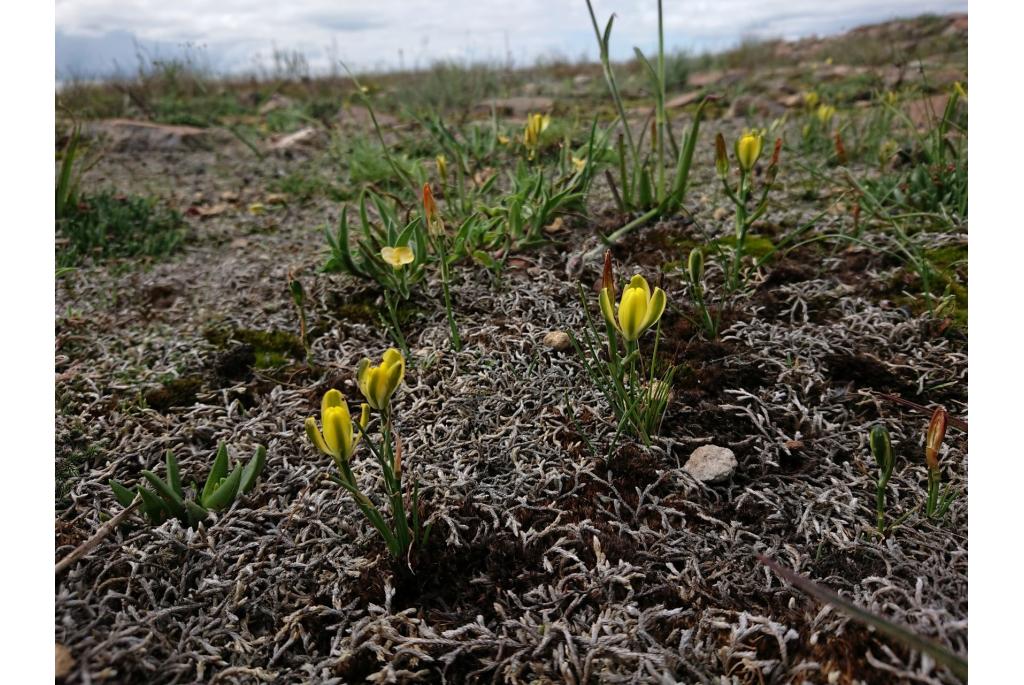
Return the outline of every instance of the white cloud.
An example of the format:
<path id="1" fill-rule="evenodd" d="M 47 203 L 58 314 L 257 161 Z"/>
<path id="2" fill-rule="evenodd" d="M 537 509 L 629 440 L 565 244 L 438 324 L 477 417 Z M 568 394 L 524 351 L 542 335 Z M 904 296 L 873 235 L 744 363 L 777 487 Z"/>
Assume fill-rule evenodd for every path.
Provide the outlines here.
<path id="1" fill-rule="evenodd" d="M 144 45 L 176 46 L 186 43 L 204 46 L 212 66 L 232 70 L 251 68 L 257 52 L 266 60 L 274 49 L 303 51 L 313 68 L 326 68 L 334 55 L 357 68 L 387 67 L 423 65 L 438 59 L 504 60 L 510 53 L 517 63 L 528 63 L 540 56 L 556 54 L 571 58 L 596 55 L 596 46 L 585 3 L 581 0 L 519 0 L 515 1 L 455 0 L 429 2 L 425 0 L 293 0 L 285 3 L 278 0 L 56 0 L 56 28 L 61 36 L 90 40 L 98 62 L 102 64 L 104 37 L 114 32 L 130 32 Z M 966 11 L 966 0 L 726 0 L 665 1 L 666 40 L 669 46 L 697 51 L 723 48 L 746 36 L 795 38 L 814 33 L 830 33 L 868 22 L 932 12 Z M 634 44 L 650 51 L 655 45 L 657 16 L 654 0 L 597 0 L 594 9 L 602 26 L 612 12 L 617 15 L 612 41 L 615 57 L 629 56 Z M 62 62 L 58 39 L 58 66 Z"/>

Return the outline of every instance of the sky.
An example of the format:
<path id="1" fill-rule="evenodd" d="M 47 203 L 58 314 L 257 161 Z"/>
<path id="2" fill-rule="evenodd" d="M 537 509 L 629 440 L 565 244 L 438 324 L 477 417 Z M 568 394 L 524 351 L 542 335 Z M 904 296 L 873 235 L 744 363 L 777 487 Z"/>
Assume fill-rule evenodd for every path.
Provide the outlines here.
<path id="1" fill-rule="evenodd" d="M 57 78 L 101 76 L 135 71 L 140 53 L 151 59 L 186 57 L 217 72 L 242 73 L 272 68 L 274 51 L 302 53 L 313 72 L 328 71 L 341 61 L 356 71 L 421 68 L 441 60 L 512 63 L 523 67 L 544 58 L 597 59 L 596 41 L 584 0 L 222 0 L 56 0 L 55 38 Z M 726 49 L 746 38 L 797 38 L 838 33 L 859 25 L 927 13 L 967 12 L 967 0 L 666 0 L 664 4 L 666 48 L 696 53 Z M 593 0 L 600 27 L 614 11 L 616 18 L 611 40 L 613 59 L 628 58 L 635 45 L 648 52 L 656 47 L 657 5 L 654 0 Z"/>

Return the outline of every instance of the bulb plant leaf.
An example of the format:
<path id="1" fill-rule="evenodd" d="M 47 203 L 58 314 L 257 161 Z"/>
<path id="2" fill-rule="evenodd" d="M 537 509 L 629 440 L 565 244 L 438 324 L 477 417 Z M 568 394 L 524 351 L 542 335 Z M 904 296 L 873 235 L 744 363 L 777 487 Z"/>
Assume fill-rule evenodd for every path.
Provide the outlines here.
<path id="1" fill-rule="evenodd" d="M 179 519 L 183 524 L 192 527 L 207 518 L 209 511 L 221 511 L 230 507 L 239 494 L 246 494 L 252 491 L 267 462 L 266 448 L 259 445 L 249 462 L 244 465 L 240 462 L 228 473 L 231 466 L 227 446 L 221 443 L 204 487 L 200 493 L 194 483 L 192 489 L 197 491 L 194 497 L 187 493 L 182 485 L 180 469 L 176 458 L 170 449 L 166 454 L 167 475 L 164 480 L 148 469 L 141 472 L 143 479 L 152 489 L 143 486 L 140 481 L 134 492 L 117 480 L 108 481 L 115 498 L 121 506 L 127 507 L 134 501 L 136 493 L 141 497 L 141 512 L 152 525 L 159 525 L 171 517 Z"/>

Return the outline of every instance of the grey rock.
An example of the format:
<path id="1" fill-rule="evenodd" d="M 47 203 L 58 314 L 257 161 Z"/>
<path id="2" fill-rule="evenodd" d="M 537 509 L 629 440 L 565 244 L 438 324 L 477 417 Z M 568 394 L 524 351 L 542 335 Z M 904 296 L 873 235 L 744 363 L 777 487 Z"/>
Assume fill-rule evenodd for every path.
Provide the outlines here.
<path id="1" fill-rule="evenodd" d="M 557 351 L 565 351 L 571 348 L 571 341 L 568 335 L 564 331 L 555 330 L 549 332 L 544 336 L 543 343 L 548 347 Z"/>
<path id="2" fill-rule="evenodd" d="M 735 455 L 731 449 L 710 444 L 696 448 L 692 453 L 683 468 L 696 479 L 702 482 L 711 483 L 723 481 L 732 477 L 738 465 Z"/>

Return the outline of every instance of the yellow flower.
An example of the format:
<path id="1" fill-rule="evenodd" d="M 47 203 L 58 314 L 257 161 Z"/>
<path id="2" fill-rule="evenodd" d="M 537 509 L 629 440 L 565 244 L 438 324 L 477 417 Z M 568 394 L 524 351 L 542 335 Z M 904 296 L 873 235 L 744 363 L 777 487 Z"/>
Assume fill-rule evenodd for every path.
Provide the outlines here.
<path id="1" fill-rule="evenodd" d="M 383 260 L 397 270 L 414 261 L 415 256 L 412 250 L 409 246 L 399 246 L 393 247 L 387 246 L 382 248 L 380 254 Z"/>
<path id="2" fill-rule="evenodd" d="M 498 135 L 497 138 L 498 143 L 502 145 L 507 145 L 510 143 L 510 139 L 508 136 L 502 135 Z"/>
<path id="3" fill-rule="evenodd" d="M 763 145 L 763 136 L 758 132 L 745 132 L 737 141 L 735 147 L 735 151 L 737 159 L 741 167 L 745 171 L 750 171 L 753 167 L 761 153 Z"/>
<path id="4" fill-rule="evenodd" d="M 804 103 L 809 110 L 812 110 L 818 106 L 819 102 L 819 95 L 815 91 L 811 91 L 803 94 Z"/>
<path id="5" fill-rule="evenodd" d="M 307 434 L 312 442 L 319 450 L 333 458 L 340 467 L 341 462 L 350 460 L 362 435 L 354 435 L 353 425 L 346 400 L 340 391 L 331 388 L 323 397 L 321 412 L 322 435 L 318 428 L 314 417 L 306 418 L 305 425 Z M 363 402 L 361 406 L 360 425 L 364 430 L 369 420 L 369 406 Z"/>
<path id="6" fill-rule="evenodd" d="M 364 358 L 359 364 L 357 371 L 357 380 L 359 388 L 371 407 L 380 410 L 384 410 L 388 407 L 391 398 L 404 378 L 405 361 L 398 349 L 390 348 L 383 355 L 381 365 L 371 367 L 369 358 Z"/>
<path id="7" fill-rule="evenodd" d="M 640 274 L 633 276 L 629 284 L 623 291 L 618 308 L 618 321 L 616 319 L 611 300 L 610 289 L 606 287 L 601 289 L 600 304 L 602 313 L 607 322 L 619 330 L 627 341 L 635 341 L 648 328 L 657 322 L 662 315 L 666 306 L 666 296 L 663 290 L 656 287 L 652 292 L 647 282 Z"/>
<path id="8" fill-rule="evenodd" d="M 542 132 L 547 129 L 550 123 L 550 116 L 535 113 L 528 116 L 523 136 L 524 145 L 531 151 L 531 159 L 534 152 L 539 145 Z"/>
<path id="9" fill-rule="evenodd" d="M 960 81 L 956 81 L 953 85 L 953 89 L 960 97 L 966 101 L 968 98 L 967 93 Z"/>
<path id="10" fill-rule="evenodd" d="M 816 115 L 821 124 L 826 125 L 831 121 L 836 112 L 835 106 L 833 106 L 822 104 L 817 108 Z"/>
<path id="11" fill-rule="evenodd" d="M 576 158 L 578 157 L 573 156 L 571 160 L 574 168 L 577 173 L 582 173 L 585 169 L 587 165 L 586 159 Z"/>
<path id="12" fill-rule="evenodd" d="M 447 182 L 447 161 L 445 155 L 440 154 L 436 156 L 436 164 L 438 172 L 443 182 Z"/>

